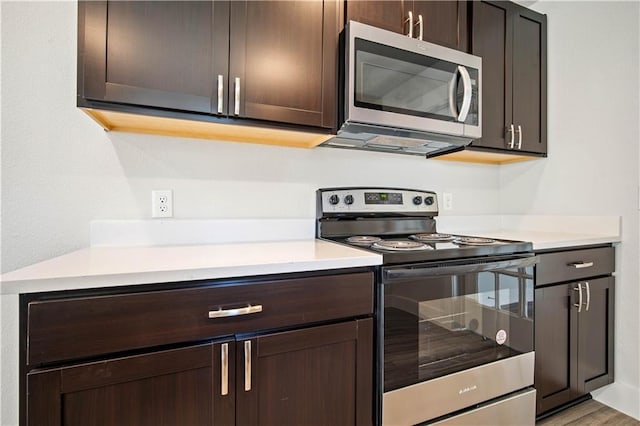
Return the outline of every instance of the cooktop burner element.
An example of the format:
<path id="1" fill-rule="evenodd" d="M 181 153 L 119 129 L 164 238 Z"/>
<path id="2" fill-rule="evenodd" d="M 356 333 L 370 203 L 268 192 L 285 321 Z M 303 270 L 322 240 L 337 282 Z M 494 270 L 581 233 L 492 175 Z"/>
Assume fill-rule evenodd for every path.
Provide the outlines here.
<path id="1" fill-rule="evenodd" d="M 372 236 L 353 236 L 346 239 L 347 242 L 355 245 L 362 246 L 369 246 L 374 243 L 376 243 L 382 240 L 380 237 Z"/>
<path id="2" fill-rule="evenodd" d="M 389 240 L 383 240 L 373 244 L 372 247 L 378 249 L 388 250 L 395 251 L 405 251 L 422 250 L 429 249 L 429 246 L 416 241 Z"/>
<path id="3" fill-rule="evenodd" d="M 496 240 L 487 238 L 475 237 L 458 237 L 452 241 L 454 244 L 465 245 L 490 245 L 498 243 Z"/>
<path id="4" fill-rule="evenodd" d="M 454 239 L 453 235 L 448 234 L 436 233 L 422 233 L 418 234 L 415 234 L 408 237 L 417 241 L 426 242 L 439 242 L 450 241 Z"/>

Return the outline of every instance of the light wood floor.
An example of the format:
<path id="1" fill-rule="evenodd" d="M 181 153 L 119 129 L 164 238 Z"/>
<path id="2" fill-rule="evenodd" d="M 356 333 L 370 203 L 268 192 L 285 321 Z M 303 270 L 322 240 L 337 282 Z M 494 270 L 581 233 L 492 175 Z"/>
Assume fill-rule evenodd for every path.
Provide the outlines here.
<path id="1" fill-rule="evenodd" d="M 535 426 L 563 426 L 567 425 L 578 426 L 596 426 L 600 425 L 623 426 L 639 426 L 640 422 L 631 417 L 624 414 L 594 400 L 589 400 L 537 422 Z"/>

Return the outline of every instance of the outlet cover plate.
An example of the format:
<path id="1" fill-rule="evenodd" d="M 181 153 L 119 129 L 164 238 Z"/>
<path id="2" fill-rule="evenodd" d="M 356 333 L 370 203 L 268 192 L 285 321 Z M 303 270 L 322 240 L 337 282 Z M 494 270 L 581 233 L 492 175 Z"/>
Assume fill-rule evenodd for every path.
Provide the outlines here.
<path id="1" fill-rule="evenodd" d="M 152 190 L 152 218 L 168 218 L 173 217 L 173 199 L 171 190 Z"/>

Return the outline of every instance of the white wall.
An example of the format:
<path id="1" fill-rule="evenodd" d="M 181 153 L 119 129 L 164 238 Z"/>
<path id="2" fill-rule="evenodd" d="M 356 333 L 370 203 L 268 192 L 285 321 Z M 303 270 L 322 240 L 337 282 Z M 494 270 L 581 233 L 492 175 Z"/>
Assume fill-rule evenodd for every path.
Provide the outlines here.
<path id="1" fill-rule="evenodd" d="M 75 107 L 76 79 L 76 2 L 10 2 L 2 1 L 2 271 L 4 272 L 89 245 L 89 221 L 95 219 L 150 219 L 150 190 L 155 189 L 173 189 L 175 218 L 250 217 L 314 217 L 315 189 L 332 185 L 394 185 L 452 192 L 455 197 L 453 214 L 498 213 L 498 171 L 496 167 L 446 163 L 414 157 L 323 148 L 310 150 L 126 134 L 107 133 Z"/>
<path id="2" fill-rule="evenodd" d="M 308 150 L 124 134 L 106 133 L 75 107 L 76 61 L 76 2 L 13 2 L 1 1 L 1 50 L 2 123 L 1 270 L 5 272 L 89 245 L 89 221 L 96 219 L 137 219 L 150 217 L 150 190 L 173 188 L 176 218 L 232 217 L 313 217 L 314 190 L 319 187 L 338 185 L 380 185 L 416 187 L 451 192 L 455 195 L 453 214 L 538 213 L 623 215 L 623 242 L 618 251 L 616 345 L 616 384 L 597 394 L 598 398 L 639 418 L 638 407 L 638 277 L 638 166 L 638 3 L 536 3 L 535 8 L 549 14 L 549 159 L 500 167 L 439 162 L 410 157 L 319 148 Z"/>
<path id="3" fill-rule="evenodd" d="M 535 4 L 533 8 L 548 15 L 548 130 L 549 158 L 541 161 L 503 166 L 500 170 L 500 198 L 502 213 L 523 214 L 622 215 L 622 242 L 618 248 L 616 265 L 615 384 L 594 393 L 596 398 L 640 419 L 640 355 L 638 344 L 640 335 L 639 296 L 640 278 L 638 269 L 640 233 L 638 207 L 640 117 L 639 100 L 639 2 L 567 2 L 543 1 Z"/>

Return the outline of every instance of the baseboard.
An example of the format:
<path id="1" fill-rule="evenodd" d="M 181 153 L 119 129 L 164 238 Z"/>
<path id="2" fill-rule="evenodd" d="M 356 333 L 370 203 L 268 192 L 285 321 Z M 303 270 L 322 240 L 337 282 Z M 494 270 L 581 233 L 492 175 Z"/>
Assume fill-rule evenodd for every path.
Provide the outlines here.
<path id="1" fill-rule="evenodd" d="M 594 399 L 619 411 L 640 421 L 640 407 L 638 403 L 640 400 L 640 388 L 621 382 L 615 382 L 605 387 L 592 392 L 593 399 Z"/>

